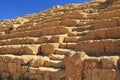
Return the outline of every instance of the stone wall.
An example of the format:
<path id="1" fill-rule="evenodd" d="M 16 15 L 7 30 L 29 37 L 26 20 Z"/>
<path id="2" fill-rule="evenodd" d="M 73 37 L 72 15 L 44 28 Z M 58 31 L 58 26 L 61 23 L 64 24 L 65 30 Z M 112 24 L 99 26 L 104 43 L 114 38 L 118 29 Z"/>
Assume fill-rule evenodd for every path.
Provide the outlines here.
<path id="1" fill-rule="evenodd" d="M 70 4 L 63 6 L 56 6 L 48 10 L 41 12 L 37 14 L 29 14 L 21 18 L 17 18 L 10 20 L 6 20 L 0 21 L 0 28 L 1 26 L 0 33 L 0 80 L 10 79 L 11 78 L 14 80 L 22 79 L 23 80 L 120 80 L 119 73 L 120 66 L 119 62 L 120 62 L 119 58 L 120 52 L 120 1 L 115 0 L 111 2 L 97 2 L 95 1 L 83 3 L 84 4 Z"/>

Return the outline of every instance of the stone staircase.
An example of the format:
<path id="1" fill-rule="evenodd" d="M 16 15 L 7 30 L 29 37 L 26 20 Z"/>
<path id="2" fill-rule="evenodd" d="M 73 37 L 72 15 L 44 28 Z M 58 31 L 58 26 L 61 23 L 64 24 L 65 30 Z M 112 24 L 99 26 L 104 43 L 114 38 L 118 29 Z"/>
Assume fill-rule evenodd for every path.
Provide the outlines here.
<path id="1" fill-rule="evenodd" d="M 69 55 L 77 54 L 77 52 L 81 52 L 83 51 L 90 57 L 85 59 L 85 69 L 89 68 L 94 67 L 93 65 L 89 66 L 88 65 L 89 61 L 94 62 L 94 58 L 98 60 L 98 59 L 102 60 L 104 56 L 109 56 L 107 57 L 115 56 L 119 57 L 120 53 L 120 17 L 120 9 L 119 11 L 120 7 L 119 1 L 115 1 L 110 5 L 105 8 L 101 8 L 101 6 L 105 7 L 104 6 L 101 2 L 89 2 L 81 4 L 71 4 L 63 6 L 56 6 L 50 9 L 37 14 L 27 15 L 23 18 L 19 18 L 8 21 L 1 21 L 0 23 L 2 27 L 1 26 L 0 33 L 0 74 L 1 80 L 5 80 L 4 79 L 9 76 L 12 76 L 14 80 L 15 80 L 20 77 L 26 78 L 25 80 L 84 80 L 94 80 L 96 79 L 89 78 L 90 72 L 87 79 L 86 76 L 85 78 L 87 72 L 82 74 L 82 73 L 75 75 L 74 71 L 71 76 L 68 77 L 69 71 L 68 73 L 70 65 L 65 62 Z M 70 61 L 71 60 L 72 59 L 69 59 L 71 66 L 75 64 L 74 62 Z M 80 75 L 84 76 L 80 79 L 76 77 Z M 9 25 L 12 24 L 13 29 L 12 30 L 8 29 L 12 26 Z M 8 32 L 10 33 L 5 33 L 6 30 L 10 31 Z M 103 66 L 103 67 L 108 69 L 110 67 L 107 67 Z M 79 69 L 74 67 L 70 69 Z M 109 80 L 113 80 L 114 79 L 112 78 Z M 103 65 L 105 65 L 103 60 Z M 108 63 L 110 62 L 105 62 Z"/>

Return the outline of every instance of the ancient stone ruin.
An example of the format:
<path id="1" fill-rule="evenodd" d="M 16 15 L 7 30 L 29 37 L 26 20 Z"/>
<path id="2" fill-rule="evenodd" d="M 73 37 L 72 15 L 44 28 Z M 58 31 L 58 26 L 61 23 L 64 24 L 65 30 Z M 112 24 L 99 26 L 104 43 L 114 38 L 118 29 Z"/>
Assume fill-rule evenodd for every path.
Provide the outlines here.
<path id="1" fill-rule="evenodd" d="M 120 0 L 93 0 L 95 1 L 88 2 L 81 4 L 70 4 L 63 6 L 56 6 L 48 10 L 41 12 L 37 14 L 29 14 L 22 18 L 19 17 L 14 19 L 8 20 L 4 20 L 0 21 L 0 80 L 6 80 L 6 78 L 10 77 L 14 80 L 22 79 L 19 80 L 120 80 L 120 23 Z"/>

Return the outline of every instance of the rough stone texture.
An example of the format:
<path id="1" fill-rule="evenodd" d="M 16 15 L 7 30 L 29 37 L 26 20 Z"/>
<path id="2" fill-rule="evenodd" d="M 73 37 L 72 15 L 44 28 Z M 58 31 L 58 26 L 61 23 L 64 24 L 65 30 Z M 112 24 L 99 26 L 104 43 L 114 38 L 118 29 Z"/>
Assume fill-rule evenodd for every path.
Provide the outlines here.
<path id="1" fill-rule="evenodd" d="M 55 49 L 59 47 L 59 44 L 55 43 L 51 44 L 42 44 L 40 48 L 41 49 L 41 53 L 45 55 L 54 54 L 55 50 Z"/>
<path id="2" fill-rule="evenodd" d="M 80 4 L 70 4 L 63 6 L 56 6 L 48 10 L 43 11 L 37 14 L 29 14 L 21 18 L 21 17 L 9 20 L 4 20 L 0 21 L 0 80 L 7 80 L 4 78 L 11 77 L 15 80 L 17 80 L 20 78 L 25 78 L 21 80 L 120 80 L 120 23 L 120 0 L 93 0 L 93 1 Z"/>

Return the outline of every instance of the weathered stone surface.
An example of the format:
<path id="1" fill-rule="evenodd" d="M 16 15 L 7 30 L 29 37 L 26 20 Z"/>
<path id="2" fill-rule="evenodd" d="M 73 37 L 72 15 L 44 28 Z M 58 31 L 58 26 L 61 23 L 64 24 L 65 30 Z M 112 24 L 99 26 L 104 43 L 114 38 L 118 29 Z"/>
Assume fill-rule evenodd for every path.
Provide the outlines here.
<path id="1" fill-rule="evenodd" d="M 55 49 L 59 47 L 59 44 L 55 43 L 51 44 L 53 43 L 49 44 L 42 44 L 40 50 L 41 48 L 41 52 L 43 55 L 47 55 L 54 54 L 55 50 Z"/>
<path id="2" fill-rule="evenodd" d="M 103 57 L 101 60 L 102 64 L 102 68 L 105 69 L 115 69 L 117 66 L 117 62 L 119 57 L 109 57 L 111 58 L 107 57 Z"/>
<path id="3" fill-rule="evenodd" d="M 40 45 L 33 45 L 29 46 L 22 46 L 21 45 L 19 54 L 24 54 L 31 55 L 35 55 L 40 53 L 39 50 L 40 52 L 39 48 L 40 50 Z"/>
<path id="4" fill-rule="evenodd" d="M 83 66 L 84 62 L 84 59 L 88 56 L 83 52 L 79 52 L 81 53 L 72 54 L 65 58 L 65 62 L 66 72 L 66 76 L 67 80 L 82 80 L 83 74 L 82 69 L 83 71 L 84 64 Z"/>
<path id="5" fill-rule="evenodd" d="M 69 19 L 65 19 L 67 20 L 63 20 L 61 21 L 61 25 L 68 26 L 74 26 L 78 25 L 80 21 L 79 20 Z"/>
<path id="6" fill-rule="evenodd" d="M 50 59 L 47 57 L 38 57 L 34 59 L 33 59 L 30 64 L 31 68 L 32 67 L 38 68 L 44 66 L 45 61 Z"/>
<path id="7" fill-rule="evenodd" d="M 104 51 L 105 53 L 104 49 L 104 45 L 103 41 L 95 40 L 97 41 L 93 40 L 95 41 L 91 40 L 90 41 L 86 41 L 78 43 L 76 46 L 76 50 L 79 51 L 84 51 L 89 55 L 97 55 L 95 56 L 103 55 Z M 98 45 L 99 45 L 99 46 L 98 47 Z"/>
<path id="8" fill-rule="evenodd" d="M 120 46 L 120 40 L 108 40 L 104 41 L 105 48 L 105 52 L 108 54 L 112 54 L 111 53 L 115 54 L 119 54 L 120 53 L 120 49 L 119 44 Z"/>
<path id="9" fill-rule="evenodd" d="M 120 80 L 120 56 L 119 58 L 120 52 L 120 12 L 119 7 L 120 9 L 120 0 L 93 0 L 92 2 L 88 2 L 81 4 L 70 4 L 63 6 L 56 6 L 48 10 L 43 11 L 37 14 L 31 14 L 27 15 L 22 18 L 19 17 L 14 19 L 8 20 L 4 20 L 0 21 L 0 80 L 6 80 L 4 79 L 10 76 L 15 80 L 17 80 L 21 77 L 26 78 L 22 80 Z"/>

